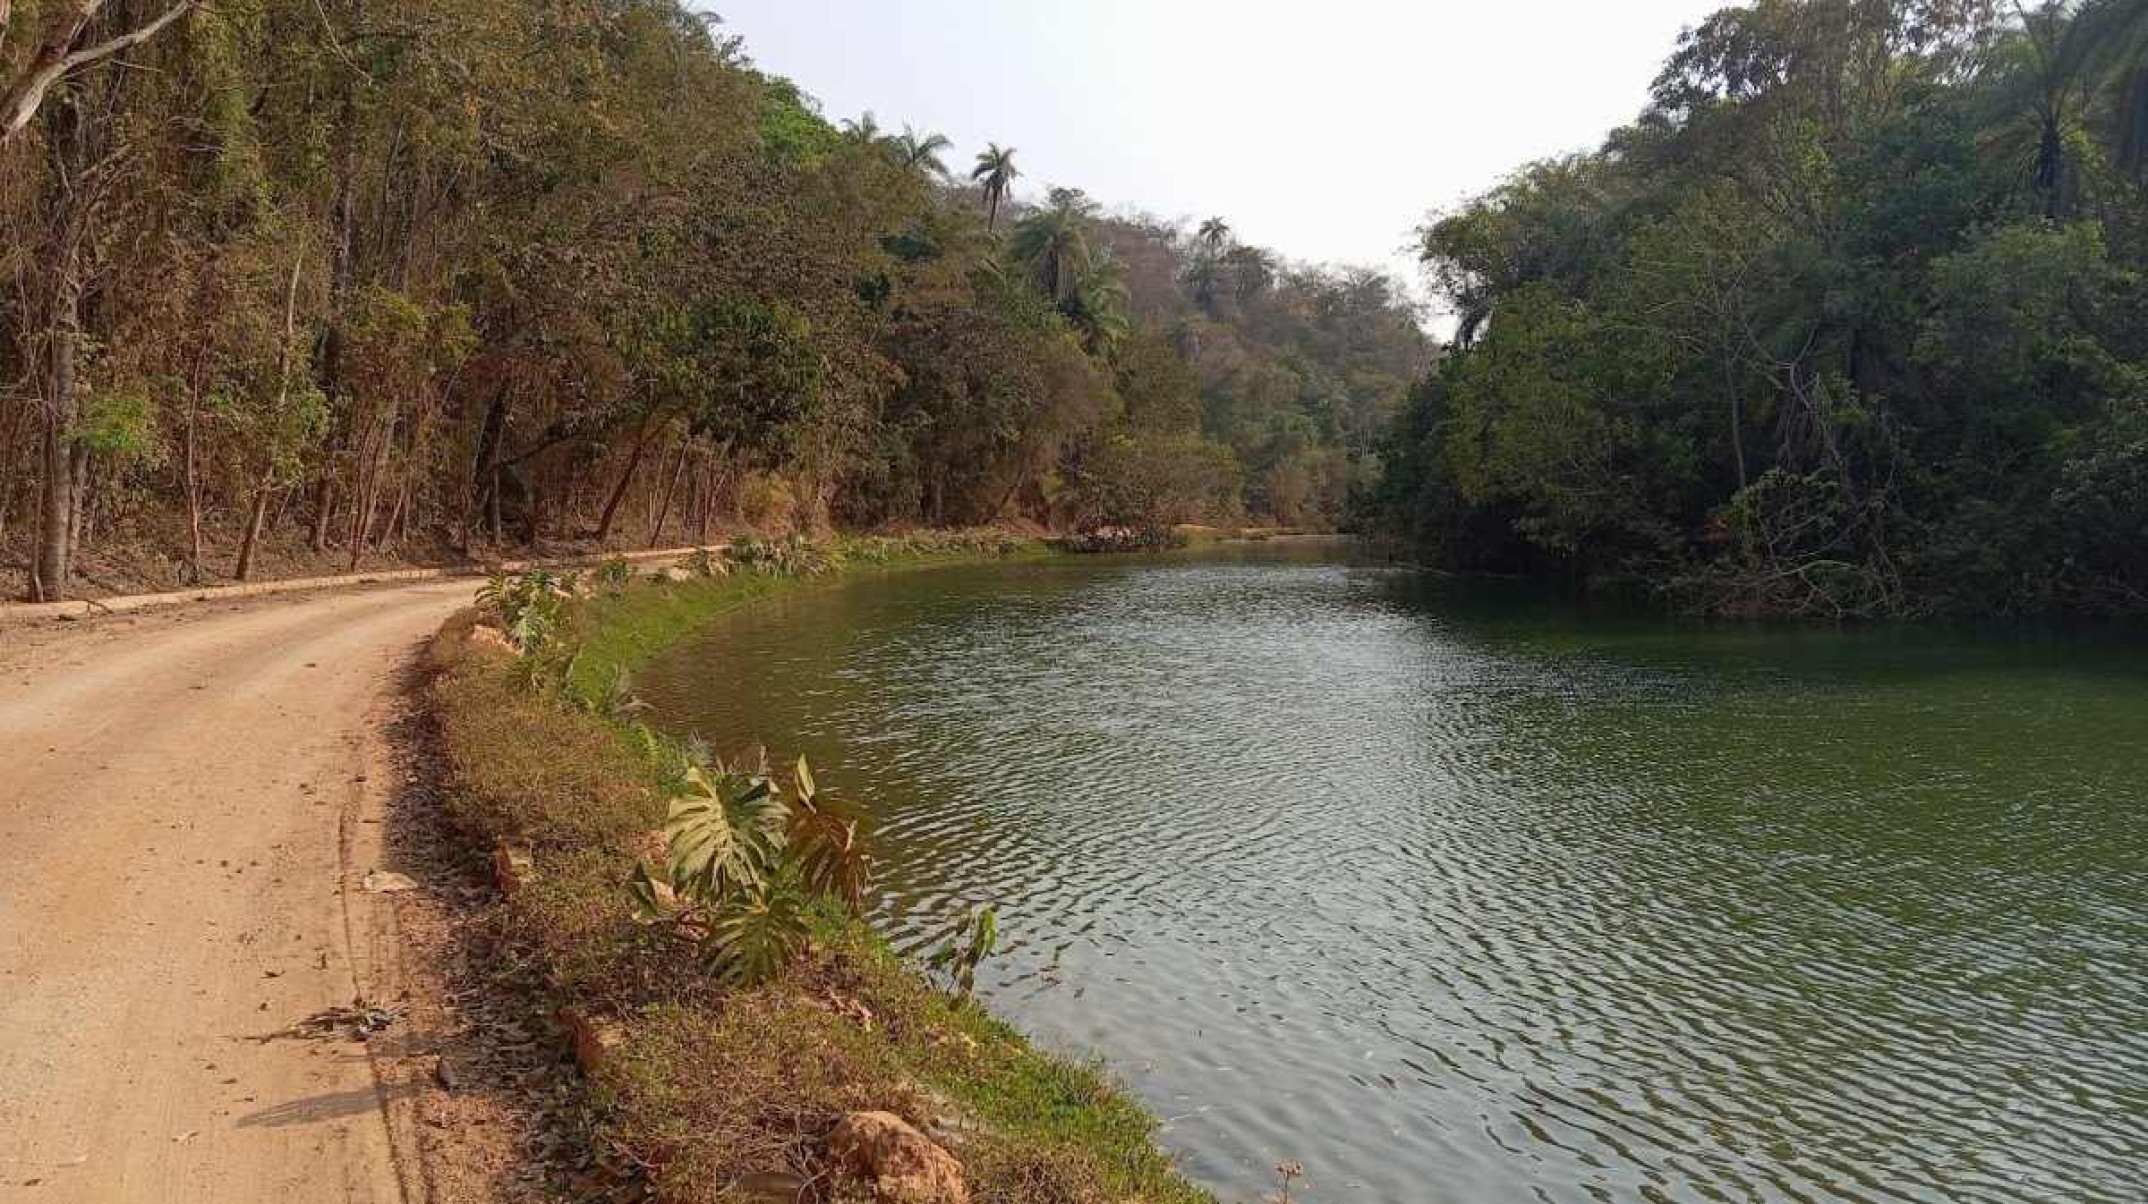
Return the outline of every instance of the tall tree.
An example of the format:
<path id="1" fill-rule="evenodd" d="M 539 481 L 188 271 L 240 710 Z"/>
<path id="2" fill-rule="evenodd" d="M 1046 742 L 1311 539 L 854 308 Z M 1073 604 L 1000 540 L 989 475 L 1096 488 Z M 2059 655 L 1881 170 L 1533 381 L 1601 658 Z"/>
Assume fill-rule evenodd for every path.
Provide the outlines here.
<path id="1" fill-rule="evenodd" d="M 988 211 L 987 231 L 996 230 L 997 218 L 1015 180 L 1021 174 L 1015 164 L 1015 148 L 1003 148 L 996 143 L 991 143 L 986 150 L 978 154 L 970 179 L 982 185 Z"/>

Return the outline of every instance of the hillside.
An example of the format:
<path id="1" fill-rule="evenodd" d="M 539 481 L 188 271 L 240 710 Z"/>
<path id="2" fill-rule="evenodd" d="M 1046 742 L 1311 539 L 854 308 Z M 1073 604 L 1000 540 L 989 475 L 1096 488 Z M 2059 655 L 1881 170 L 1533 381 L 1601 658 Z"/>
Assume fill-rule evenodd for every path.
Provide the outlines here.
<path id="1" fill-rule="evenodd" d="M 500 546 L 653 544 L 735 527 L 783 529 L 999 522 L 1150 527 L 1193 520 L 1333 526 L 1427 348 L 1396 288 L 1372 275 L 1291 268 L 1211 227 L 1206 238 L 1109 218 L 1073 191 L 1031 209 L 1016 205 L 1015 181 L 1039 166 L 996 146 L 965 163 L 936 135 L 826 118 L 794 84 L 758 71 L 741 42 L 673 0 L 252 0 L 212 6 L 112 2 L 25 10 L 0 48 L 0 84 L 19 117 L 0 148 L 0 540 L 11 594 L 60 597 L 86 568 L 145 584 L 161 575 L 189 582 L 398 559 L 445 559 Z"/>

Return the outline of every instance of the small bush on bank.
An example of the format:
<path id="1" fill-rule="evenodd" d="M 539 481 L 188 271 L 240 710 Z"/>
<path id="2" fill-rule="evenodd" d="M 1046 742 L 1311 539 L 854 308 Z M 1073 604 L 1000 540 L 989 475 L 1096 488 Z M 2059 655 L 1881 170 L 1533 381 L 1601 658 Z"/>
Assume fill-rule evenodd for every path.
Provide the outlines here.
<path id="1" fill-rule="evenodd" d="M 1173 528 L 1156 526 L 1132 527 L 1115 526 L 1093 528 L 1058 540 L 1056 545 L 1065 551 L 1082 554 L 1127 553 L 1173 550 L 1187 546 L 1188 537 Z"/>

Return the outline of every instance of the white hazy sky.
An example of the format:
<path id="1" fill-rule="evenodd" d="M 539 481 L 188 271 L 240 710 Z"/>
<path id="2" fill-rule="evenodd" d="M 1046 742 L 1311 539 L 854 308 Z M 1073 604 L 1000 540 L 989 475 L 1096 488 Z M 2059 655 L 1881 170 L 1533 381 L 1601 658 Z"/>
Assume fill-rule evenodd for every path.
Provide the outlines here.
<path id="1" fill-rule="evenodd" d="M 1430 210 L 1455 204 L 1530 159 L 1596 146 L 1607 131 L 1633 117 L 1680 31 L 1731 0 L 1098 0 L 710 0 L 761 68 L 796 79 L 835 120 L 872 109 L 886 128 L 911 123 L 955 139 L 950 165 L 963 171 L 988 139 L 1017 147 L 1025 196 L 1054 184 L 1082 187 L 1109 207 L 1135 207 L 1170 219 L 1225 215 L 1245 241 L 1272 247 L 1295 260 L 1383 265 L 1416 280 L 1409 235 Z"/>

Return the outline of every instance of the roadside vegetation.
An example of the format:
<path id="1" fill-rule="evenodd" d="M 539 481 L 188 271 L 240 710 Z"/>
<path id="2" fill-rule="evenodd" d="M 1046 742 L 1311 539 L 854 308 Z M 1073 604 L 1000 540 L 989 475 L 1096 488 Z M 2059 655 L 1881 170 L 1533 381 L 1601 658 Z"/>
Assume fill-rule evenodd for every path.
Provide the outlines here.
<path id="1" fill-rule="evenodd" d="M 863 1117 L 890 1113 L 943 1153 L 960 1195 L 942 1178 L 876 1182 L 880 1197 L 1006 1202 L 1206 1201 L 1153 1145 L 1155 1121 L 1093 1068 L 1044 1055 L 968 999 L 977 969 L 996 938 L 992 915 L 952 916 L 938 983 L 896 957 L 859 916 L 870 883 L 870 801 L 832 799 L 802 760 L 775 773 L 759 760 L 723 766 L 700 744 L 650 731 L 622 682 L 648 656 L 723 610 L 837 572 L 1027 554 L 1035 543 L 990 533 L 814 543 L 753 544 L 653 576 L 612 570 L 574 579 L 538 574 L 493 581 L 481 607 L 451 621 L 434 642 L 431 694 L 453 818 L 476 852 L 492 855 L 505 898 L 501 958 L 517 962 L 544 985 L 532 1006 L 552 1014 L 588 1077 L 587 1141 L 613 1185 L 671 1202 L 870 1199 L 875 1172 L 854 1138 Z"/>
<path id="2" fill-rule="evenodd" d="M 15 596 L 507 554 L 507 548 L 623 548 L 711 542 L 719 533 L 999 524 L 1074 528 L 1247 521 L 1330 529 L 1376 468 L 1373 445 L 1431 351 L 1402 290 L 1377 273 L 1304 267 L 1239 242 L 1220 218 L 1193 228 L 1107 210 L 1075 188 L 1023 190 L 1052 166 L 996 143 L 969 159 L 936 133 L 826 116 L 794 83 L 764 72 L 712 16 L 675 0 L 51 0 L 0 8 L 0 586 Z"/>
<path id="3" fill-rule="evenodd" d="M 1595 152 L 1535 164 L 1423 229 L 1424 260 L 1460 323 L 1456 342 L 1416 392 L 1394 436 L 1370 519 L 1451 567 L 1641 585 L 1701 611 L 1819 617 L 2148 612 L 2148 7 L 2142 0 L 2021 3 L 1764 0 L 1722 11 L 1685 35 L 1656 82 L 1648 108 Z"/>

